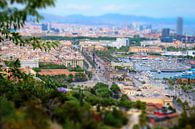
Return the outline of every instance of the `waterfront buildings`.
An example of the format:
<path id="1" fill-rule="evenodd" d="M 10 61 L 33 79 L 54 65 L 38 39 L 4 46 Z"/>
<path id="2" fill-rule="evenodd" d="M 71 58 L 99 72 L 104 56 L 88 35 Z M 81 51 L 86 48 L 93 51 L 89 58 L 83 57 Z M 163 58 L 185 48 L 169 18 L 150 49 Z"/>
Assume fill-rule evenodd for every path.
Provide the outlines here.
<path id="1" fill-rule="evenodd" d="M 152 71 L 159 72 L 157 71 L 166 72 L 176 72 L 185 71 L 191 68 L 191 66 L 185 64 L 179 63 L 178 63 L 177 59 L 171 58 L 164 58 L 158 57 L 160 58 L 148 59 L 146 58 L 133 60 L 135 69 L 137 70 L 135 71 Z"/>
<path id="2" fill-rule="evenodd" d="M 129 62 L 128 63 L 124 62 L 111 62 L 111 66 L 114 70 L 116 67 L 123 67 L 127 69 L 132 69 L 133 67 L 133 63 Z"/>
<path id="3" fill-rule="evenodd" d="M 160 47 L 153 46 L 149 47 L 145 47 L 135 46 L 133 47 L 129 47 L 129 52 L 138 53 L 159 53 L 163 52 L 162 48 Z"/>
<path id="4" fill-rule="evenodd" d="M 162 55 L 169 56 L 188 56 L 195 57 L 195 51 L 193 50 L 188 50 L 186 51 L 166 51 L 162 53 Z"/>
<path id="5" fill-rule="evenodd" d="M 178 40 L 173 42 L 163 42 L 159 40 L 153 40 L 149 41 L 143 41 L 141 42 L 141 46 L 157 46 L 166 48 L 170 47 L 181 48 L 189 48 L 190 49 L 195 47 L 195 44 L 193 43 L 187 43 L 187 44 L 182 42 Z"/>
<path id="6" fill-rule="evenodd" d="M 189 51 L 185 51 L 187 52 L 187 56 L 190 56 L 195 57 L 195 50 L 187 50 Z"/>

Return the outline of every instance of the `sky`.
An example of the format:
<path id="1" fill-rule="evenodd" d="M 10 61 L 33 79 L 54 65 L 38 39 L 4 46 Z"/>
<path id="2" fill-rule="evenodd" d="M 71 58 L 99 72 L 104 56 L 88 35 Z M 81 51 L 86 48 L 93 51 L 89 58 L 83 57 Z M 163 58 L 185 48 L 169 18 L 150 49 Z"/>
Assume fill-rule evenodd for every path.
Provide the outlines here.
<path id="1" fill-rule="evenodd" d="M 58 15 L 61 16 L 65 16 L 69 15 L 78 14 L 89 16 L 96 16 L 111 13 L 123 14 L 128 15 L 146 16 L 153 17 L 160 17 L 158 18 L 165 17 L 176 17 L 180 16 L 185 17 L 195 17 L 195 0 L 56 0 L 56 6 L 54 7 L 47 8 L 46 10 L 42 10 L 41 12 Z"/>

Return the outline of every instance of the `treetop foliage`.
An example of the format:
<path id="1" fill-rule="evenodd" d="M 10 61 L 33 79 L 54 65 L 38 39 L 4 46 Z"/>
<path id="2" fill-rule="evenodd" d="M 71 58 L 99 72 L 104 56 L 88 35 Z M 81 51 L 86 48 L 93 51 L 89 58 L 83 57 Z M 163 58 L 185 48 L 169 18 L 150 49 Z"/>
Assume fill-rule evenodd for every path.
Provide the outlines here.
<path id="1" fill-rule="evenodd" d="M 39 48 L 47 50 L 46 49 L 46 48 L 50 49 L 57 46 L 57 43 L 46 41 L 48 42 L 43 42 L 43 41 L 39 39 L 34 37 L 28 38 L 23 38 L 19 33 L 15 32 L 15 31 L 24 27 L 25 23 L 28 19 L 30 17 L 32 17 L 36 23 L 37 22 L 44 17 L 42 17 L 37 10 L 45 8 L 49 6 L 54 6 L 55 0 L 38 0 L 40 1 L 34 0 L 0 0 L 0 42 L 9 41 L 11 41 L 17 45 L 24 45 L 28 44 L 33 46 L 34 49 Z"/>

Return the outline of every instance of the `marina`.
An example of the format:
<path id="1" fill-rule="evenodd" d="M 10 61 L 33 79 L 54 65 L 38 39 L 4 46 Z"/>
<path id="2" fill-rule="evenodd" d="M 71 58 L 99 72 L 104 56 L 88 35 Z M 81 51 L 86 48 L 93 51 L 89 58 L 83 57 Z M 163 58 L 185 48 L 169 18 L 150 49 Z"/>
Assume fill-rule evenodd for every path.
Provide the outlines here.
<path id="1" fill-rule="evenodd" d="M 177 59 L 164 58 L 163 56 L 163 58 L 155 59 L 146 59 L 148 58 L 143 59 L 139 59 L 123 58 L 119 58 L 118 60 L 125 63 L 133 63 L 133 68 L 134 66 L 135 71 L 140 72 L 144 72 L 148 74 L 151 77 L 155 79 L 174 78 L 184 77 L 187 78 L 195 78 L 195 71 L 194 69 L 190 70 L 191 68 L 189 65 L 181 63 L 178 62 Z"/>

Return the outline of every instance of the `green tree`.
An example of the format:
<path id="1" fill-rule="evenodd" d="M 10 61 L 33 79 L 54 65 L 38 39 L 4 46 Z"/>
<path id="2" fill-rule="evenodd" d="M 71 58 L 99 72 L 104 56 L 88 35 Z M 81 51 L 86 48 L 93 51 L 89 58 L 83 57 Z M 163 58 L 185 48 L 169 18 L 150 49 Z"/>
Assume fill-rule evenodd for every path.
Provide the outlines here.
<path id="1" fill-rule="evenodd" d="M 6 98 L 0 97 L 0 121 L 2 121 L 14 115 L 12 114 L 15 114 L 15 109 L 13 105 L 14 104 L 10 102 L 5 99 Z"/>
<path id="2" fill-rule="evenodd" d="M 0 42 L 3 42 L 8 40 L 11 41 L 17 45 L 25 45 L 29 44 L 33 46 L 34 50 L 36 48 L 40 48 L 44 50 L 49 49 L 53 47 L 57 46 L 58 43 L 56 42 L 43 41 L 39 39 L 34 37 L 28 38 L 24 38 L 18 33 L 16 31 L 24 26 L 29 17 L 33 17 L 34 21 L 38 21 L 37 22 L 42 18 L 40 14 L 38 12 L 39 9 L 41 9 L 45 8 L 49 6 L 54 6 L 54 0 L 41 0 L 37 1 L 33 0 L 1 0 L 0 3 L 0 18 L 1 16 L 0 25 Z M 19 8 L 18 4 L 23 6 L 23 8 Z"/>
<path id="3" fill-rule="evenodd" d="M 68 74 L 67 80 L 69 83 L 73 82 L 73 75 L 71 73 L 69 76 Z"/>
<path id="4" fill-rule="evenodd" d="M 76 82 L 82 82 L 87 80 L 86 75 L 83 73 L 76 73 L 76 75 L 74 77 Z"/>
<path id="5" fill-rule="evenodd" d="M 195 118 L 195 113 L 193 112 L 189 112 L 191 113 L 187 115 L 187 113 L 184 108 L 184 111 L 181 115 L 179 119 L 179 121 L 178 125 L 177 125 L 170 129 L 194 129 L 195 127 L 195 122 L 194 124 Z"/>
<path id="6" fill-rule="evenodd" d="M 140 129 L 140 126 L 137 124 L 133 126 L 133 129 Z"/>
<path id="7" fill-rule="evenodd" d="M 111 89 L 112 92 L 116 93 L 120 92 L 120 89 L 117 84 L 113 84 L 110 89 Z"/>
<path id="8" fill-rule="evenodd" d="M 97 96 L 103 97 L 107 98 L 105 97 L 111 97 L 111 93 L 112 94 L 109 88 L 108 89 L 109 86 L 103 83 L 97 83 L 93 89 L 92 89 Z"/>
<path id="9" fill-rule="evenodd" d="M 129 99 L 127 95 L 123 94 L 121 97 L 122 102 L 123 101 L 127 101 L 126 100 L 128 101 Z"/>
<path id="10" fill-rule="evenodd" d="M 146 126 L 147 126 L 147 122 L 148 120 L 147 115 L 145 111 L 142 111 L 142 113 L 139 117 L 139 123 L 142 128 Z"/>
<path id="11" fill-rule="evenodd" d="M 134 102 L 133 107 L 134 105 L 134 108 L 138 109 L 142 109 L 140 110 L 145 111 L 146 107 L 146 103 L 139 101 L 135 101 L 137 102 Z"/>
<path id="12" fill-rule="evenodd" d="M 119 106 L 124 108 L 128 109 L 132 108 L 132 102 L 129 100 L 120 100 L 118 104 Z"/>
<path id="13" fill-rule="evenodd" d="M 120 90 L 119 86 L 115 84 L 113 84 L 110 89 L 112 92 L 112 94 L 113 98 L 117 98 L 116 99 L 120 98 L 121 91 Z"/>
<path id="14" fill-rule="evenodd" d="M 126 124 L 127 124 L 128 120 L 122 113 L 121 111 L 117 110 L 114 108 L 112 112 L 107 112 L 105 113 L 104 122 L 105 124 L 115 126 L 113 127 L 119 128 Z"/>

